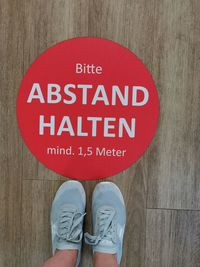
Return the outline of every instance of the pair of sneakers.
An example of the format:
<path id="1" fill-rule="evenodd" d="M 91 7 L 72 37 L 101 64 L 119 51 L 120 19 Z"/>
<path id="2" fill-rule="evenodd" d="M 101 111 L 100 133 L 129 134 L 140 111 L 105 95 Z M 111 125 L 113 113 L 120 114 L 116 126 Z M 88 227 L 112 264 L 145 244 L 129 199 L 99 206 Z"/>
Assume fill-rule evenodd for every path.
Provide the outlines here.
<path id="1" fill-rule="evenodd" d="M 122 254 L 122 246 L 124 231 L 125 230 L 126 216 L 125 206 L 122 194 L 117 186 L 111 182 L 100 182 L 94 189 L 92 200 L 92 212 L 93 234 L 85 233 L 84 238 L 86 243 L 92 246 L 93 252 L 99 252 L 112 254 L 116 254 L 118 264 L 120 263 Z M 83 223 L 85 214 L 86 198 L 84 189 L 81 183 L 77 181 L 67 181 L 62 184 L 58 190 L 53 201 L 51 213 L 51 221 L 52 243 L 53 255 L 58 250 L 74 249 L 79 251 L 78 252 L 76 267 L 79 266 L 81 257 L 81 250 L 83 234 Z"/>

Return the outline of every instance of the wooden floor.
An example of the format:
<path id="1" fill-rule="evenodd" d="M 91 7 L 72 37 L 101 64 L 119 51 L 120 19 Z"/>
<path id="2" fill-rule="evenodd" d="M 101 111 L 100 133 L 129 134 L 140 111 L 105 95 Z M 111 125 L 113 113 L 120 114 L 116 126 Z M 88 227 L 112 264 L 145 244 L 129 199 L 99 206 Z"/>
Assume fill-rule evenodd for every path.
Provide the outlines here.
<path id="1" fill-rule="evenodd" d="M 123 173 L 109 179 L 115 182 L 121 189 L 125 198 L 128 215 L 124 246 L 122 266 L 135 267 L 200 267 L 200 261 L 200 14 L 200 0 L 39 0 L 0 0 L 0 117 L 0 243 L 0 267 L 37 267 L 51 255 L 49 215 L 52 199 L 57 189 L 64 179 L 46 168 L 35 159 L 25 146 L 18 129 L 15 112 L 17 93 L 22 78 L 30 63 L 47 48 L 62 40 L 78 36 L 95 36 L 111 39 L 127 47 L 141 58 L 152 74 L 159 92 L 161 112 L 158 131 L 152 144 L 141 160 Z M 85 246 L 81 265 L 87 267 L 92 266 L 90 249 Z M 90 206 L 91 194 L 96 182 L 82 182 L 88 194 L 88 215 Z M 89 215 L 84 226 L 90 230 L 90 220 Z"/>

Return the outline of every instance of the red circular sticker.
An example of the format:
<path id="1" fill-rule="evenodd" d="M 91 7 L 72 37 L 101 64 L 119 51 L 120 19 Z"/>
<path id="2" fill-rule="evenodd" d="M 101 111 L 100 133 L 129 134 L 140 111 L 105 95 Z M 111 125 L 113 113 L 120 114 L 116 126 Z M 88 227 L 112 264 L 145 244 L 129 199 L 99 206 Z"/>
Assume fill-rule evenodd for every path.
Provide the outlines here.
<path id="1" fill-rule="evenodd" d="M 35 157 L 48 168 L 64 176 L 76 179 L 92 179 L 105 178 L 123 171 L 140 158 L 151 142 L 157 128 L 159 113 L 159 100 L 155 85 L 150 74 L 142 62 L 129 50 L 114 42 L 106 39 L 84 37 L 64 41 L 48 49 L 34 61 L 26 73 L 21 84 L 17 101 L 17 114 L 20 131 L 25 142 Z"/>

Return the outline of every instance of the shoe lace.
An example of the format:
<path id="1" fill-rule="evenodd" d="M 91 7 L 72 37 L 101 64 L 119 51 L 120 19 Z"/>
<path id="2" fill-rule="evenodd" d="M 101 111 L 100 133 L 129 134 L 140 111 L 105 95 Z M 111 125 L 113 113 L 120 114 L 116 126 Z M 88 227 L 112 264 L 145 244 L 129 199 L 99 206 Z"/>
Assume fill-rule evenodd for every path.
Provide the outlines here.
<path id="1" fill-rule="evenodd" d="M 82 214 L 74 210 L 70 210 L 66 208 L 63 208 L 59 216 L 58 228 L 57 232 L 58 240 L 61 241 L 68 241 L 76 243 L 80 242 L 82 238 L 82 222 L 85 215 L 86 214 Z"/>
<path id="2" fill-rule="evenodd" d="M 116 211 L 111 208 L 107 207 L 98 211 L 97 216 L 97 234 L 95 235 L 91 235 L 88 233 L 85 234 L 85 242 L 90 245 L 97 245 L 100 241 L 105 240 L 109 240 L 113 242 L 115 245 L 116 241 L 116 224 L 115 217 Z"/>

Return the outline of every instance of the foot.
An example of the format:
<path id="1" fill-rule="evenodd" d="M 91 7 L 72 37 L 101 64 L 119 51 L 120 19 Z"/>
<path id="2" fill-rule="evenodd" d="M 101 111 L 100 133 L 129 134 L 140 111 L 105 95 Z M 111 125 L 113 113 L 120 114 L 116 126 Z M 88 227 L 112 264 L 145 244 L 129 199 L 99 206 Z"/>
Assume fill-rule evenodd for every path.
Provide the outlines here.
<path id="1" fill-rule="evenodd" d="M 87 233 L 85 235 L 85 242 L 93 246 L 93 252 L 98 252 L 112 254 L 116 254 L 118 264 L 120 263 L 122 255 L 122 246 L 126 220 L 126 212 L 123 197 L 118 187 L 114 183 L 108 182 L 102 182 L 97 185 L 93 193 L 92 208 L 93 229 L 94 235 L 91 235 Z"/>
<path id="2" fill-rule="evenodd" d="M 78 250 L 78 254 L 76 266 L 78 266 L 80 262 L 80 258 L 82 242 L 83 231 L 82 229 L 86 202 L 86 198 L 84 189 L 82 185 L 77 181 L 67 181 L 61 185 L 57 192 L 53 201 L 51 212 L 51 224 L 52 240 L 52 244 L 53 254 L 55 254 L 56 250 Z"/>

